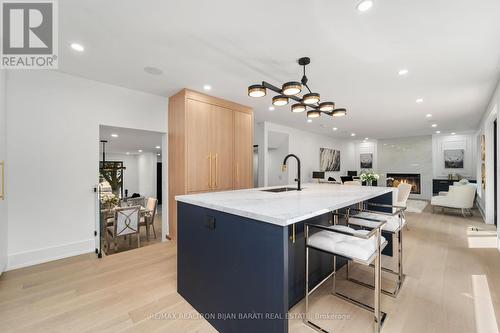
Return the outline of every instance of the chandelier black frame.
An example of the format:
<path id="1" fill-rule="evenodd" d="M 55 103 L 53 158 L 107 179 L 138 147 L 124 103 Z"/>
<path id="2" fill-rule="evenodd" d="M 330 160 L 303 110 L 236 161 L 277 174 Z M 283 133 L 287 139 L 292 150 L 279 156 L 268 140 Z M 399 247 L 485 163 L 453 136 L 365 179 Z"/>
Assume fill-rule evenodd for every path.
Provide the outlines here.
<path id="1" fill-rule="evenodd" d="M 303 67 L 303 75 L 300 82 L 292 81 L 284 83 L 281 89 L 271 84 L 264 81 L 260 84 L 255 84 L 248 87 L 248 95 L 251 97 L 264 97 L 267 93 L 267 89 L 271 90 L 277 93 L 279 95 L 274 96 L 272 100 L 273 105 L 278 106 L 283 106 L 289 104 L 289 98 L 299 103 L 292 104 L 291 111 L 297 113 L 307 111 L 307 118 L 317 118 L 323 113 L 330 116 L 339 117 L 344 116 L 348 113 L 345 108 L 335 108 L 335 102 L 320 102 L 320 94 L 312 92 L 308 85 L 308 79 L 306 75 L 306 66 L 310 64 L 310 58 L 306 57 L 303 57 L 298 60 L 298 64 Z M 307 88 L 308 93 L 304 93 L 302 97 L 298 96 L 302 91 L 303 86 Z M 307 110 L 308 107 L 312 110 Z"/>

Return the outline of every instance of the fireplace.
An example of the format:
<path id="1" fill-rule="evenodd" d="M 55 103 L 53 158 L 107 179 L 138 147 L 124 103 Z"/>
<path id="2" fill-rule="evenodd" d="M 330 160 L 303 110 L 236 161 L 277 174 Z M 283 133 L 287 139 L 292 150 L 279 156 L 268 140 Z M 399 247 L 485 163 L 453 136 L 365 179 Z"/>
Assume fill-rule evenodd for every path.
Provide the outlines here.
<path id="1" fill-rule="evenodd" d="M 411 194 L 421 194 L 421 189 L 420 174 L 402 173 L 387 173 L 386 178 L 387 176 L 387 186 L 391 187 L 394 186 L 399 183 L 406 183 L 412 185 Z"/>

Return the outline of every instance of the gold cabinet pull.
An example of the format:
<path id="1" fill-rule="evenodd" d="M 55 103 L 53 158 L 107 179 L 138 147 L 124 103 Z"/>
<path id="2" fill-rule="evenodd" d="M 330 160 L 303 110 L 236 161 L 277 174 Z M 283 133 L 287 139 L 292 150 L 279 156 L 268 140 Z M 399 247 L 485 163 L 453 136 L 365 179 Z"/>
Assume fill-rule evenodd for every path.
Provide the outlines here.
<path id="1" fill-rule="evenodd" d="M 217 187 L 218 170 L 218 155 L 216 152 L 215 157 L 215 177 L 214 181 L 215 185 L 214 187 Z"/>
<path id="2" fill-rule="evenodd" d="M 237 187 L 240 183 L 239 178 L 239 163 L 236 163 L 236 181 Z"/>
<path id="3" fill-rule="evenodd" d="M 296 242 L 296 228 L 295 224 L 292 224 L 292 236 L 291 234 L 290 238 L 293 244 L 294 243 Z"/>
<path id="4" fill-rule="evenodd" d="M 211 154 L 208 155 L 209 167 L 209 172 L 208 187 L 211 188 L 212 186 L 212 164 L 211 160 L 212 158 Z"/>

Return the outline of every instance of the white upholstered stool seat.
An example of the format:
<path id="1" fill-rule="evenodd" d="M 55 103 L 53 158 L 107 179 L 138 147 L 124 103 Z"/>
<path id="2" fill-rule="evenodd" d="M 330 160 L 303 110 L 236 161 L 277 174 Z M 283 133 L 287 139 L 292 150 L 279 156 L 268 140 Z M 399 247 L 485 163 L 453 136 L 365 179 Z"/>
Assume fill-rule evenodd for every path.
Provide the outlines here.
<path id="1" fill-rule="evenodd" d="M 359 214 L 353 215 L 349 217 L 349 224 L 356 225 L 372 229 L 378 227 L 380 220 L 384 220 L 387 222 L 381 228 L 383 231 L 387 231 L 393 233 L 397 232 L 398 230 L 406 224 L 406 219 L 402 218 L 396 215 L 394 216 L 384 216 L 376 213 L 364 212 L 360 212 Z M 372 219 L 378 221 L 373 221 L 367 220 L 364 218 Z M 356 217 L 362 217 L 362 219 Z"/>
<path id="2" fill-rule="evenodd" d="M 366 239 L 364 239 L 339 233 L 323 230 L 311 235 L 308 239 L 308 246 L 331 253 L 350 258 L 357 261 L 366 262 L 370 261 L 376 252 L 376 236 Z M 329 229 L 336 230 L 362 235 L 366 235 L 370 232 L 366 230 L 358 230 L 342 225 L 336 225 L 329 227 Z M 386 244 L 385 238 L 381 236 L 380 239 L 380 243 L 382 247 Z"/>

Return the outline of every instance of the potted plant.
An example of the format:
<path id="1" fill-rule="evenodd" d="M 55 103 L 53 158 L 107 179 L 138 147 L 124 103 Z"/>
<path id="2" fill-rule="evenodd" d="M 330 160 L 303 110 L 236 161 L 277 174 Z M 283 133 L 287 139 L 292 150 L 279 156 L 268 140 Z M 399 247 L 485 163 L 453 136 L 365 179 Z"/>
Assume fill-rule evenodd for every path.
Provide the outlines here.
<path id="1" fill-rule="evenodd" d="M 360 177 L 361 181 L 366 182 L 367 186 L 372 186 L 373 181 L 375 181 L 379 179 L 379 175 L 370 171 L 363 171 L 360 175 Z"/>

